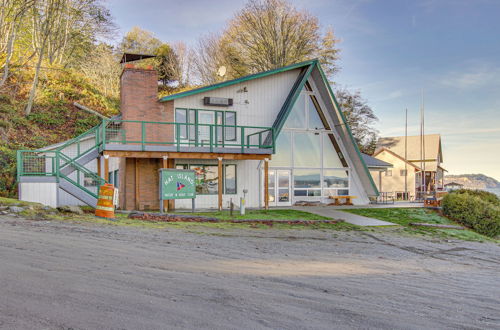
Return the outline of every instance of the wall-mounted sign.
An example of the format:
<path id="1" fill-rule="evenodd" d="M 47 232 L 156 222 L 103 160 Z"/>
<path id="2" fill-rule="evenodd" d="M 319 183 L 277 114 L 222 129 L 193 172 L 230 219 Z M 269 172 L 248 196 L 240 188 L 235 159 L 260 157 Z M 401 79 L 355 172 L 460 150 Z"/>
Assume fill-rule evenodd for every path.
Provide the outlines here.
<path id="1" fill-rule="evenodd" d="M 203 99 L 203 103 L 204 105 L 221 106 L 232 106 L 233 104 L 233 99 L 231 98 L 211 97 L 204 97 Z"/>

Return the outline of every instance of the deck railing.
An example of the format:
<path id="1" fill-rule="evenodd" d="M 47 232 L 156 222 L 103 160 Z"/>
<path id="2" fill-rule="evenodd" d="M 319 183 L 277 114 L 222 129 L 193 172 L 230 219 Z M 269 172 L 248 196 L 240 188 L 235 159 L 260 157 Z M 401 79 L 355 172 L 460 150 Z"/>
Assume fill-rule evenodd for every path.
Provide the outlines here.
<path id="1" fill-rule="evenodd" d="M 166 122 L 140 121 L 120 120 L 105 120 L 100 128 L 100 136 L 99 141 L 103 142 L 103 150 L 107 144 L 140 145 L 143 151 L 148 146 L 166 146 L 175 147 L 177 151 L 181 151 L 181 147 L 204 147 L 209 148 L 211 152 L 216 148 L 236 148 L 240 149 L 242 153 L 250 149 L 269 149 L 273 153 L 275 147 L 274 130 L 270 127 L 205 124 L 182 123 Z"/>

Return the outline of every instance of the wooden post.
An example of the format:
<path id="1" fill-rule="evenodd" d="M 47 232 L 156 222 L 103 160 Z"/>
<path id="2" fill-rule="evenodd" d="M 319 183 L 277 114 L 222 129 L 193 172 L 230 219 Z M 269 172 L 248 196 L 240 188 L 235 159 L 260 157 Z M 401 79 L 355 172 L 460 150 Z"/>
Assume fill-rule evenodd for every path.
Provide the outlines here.
<path id="1" fill-rule="evenodd" d="M 101 156 L 99 155 L 97 159 L 97 172 L 98 176 L 102 178 L 101 160 Z"/>
<path id="2" fill-rule="evenodd" d="M 135 158 L 135 206 L 136 210 L 139 210 L 139 170 L 138 158 Z"/>
<path id="3" fill-rule="evenodd" d="M 163 156 L 162 164 L 162 168 L 168 168 L 168 163 L 169 157 L 167 156 Z"/>
<path id="4" fill-rule="evenodd" d="M 167 155 L 162 157 L 162 168 L 174 168 L 174 159 L 168 157 L 170 156 Z M 172 211 L 175 209 L 175 200 L 171 199 L 172 200 L 167 200 L 166 207 L 167 212 Z"/>
<path id="5" fill-rule="evenodd" d="M 266 158 L 264 160 L 264 205 L 266 210 L 270 209 L 269 208 L 269 160 L 270 159 Z"/>
<path id="6" fill-rule="evenodd" d="M 222 210 L 223 202 L 222 198 L 223 188 L 223 180 L 222 157 L 218 157 L 218 208 L 220 212 Z"/>
<path id="7" fill-rule="evenodd" d="M 104 179 L 107 181 L 109 181 L 109 157 L 110 156 L 106 155 L 104 157 Z"/>

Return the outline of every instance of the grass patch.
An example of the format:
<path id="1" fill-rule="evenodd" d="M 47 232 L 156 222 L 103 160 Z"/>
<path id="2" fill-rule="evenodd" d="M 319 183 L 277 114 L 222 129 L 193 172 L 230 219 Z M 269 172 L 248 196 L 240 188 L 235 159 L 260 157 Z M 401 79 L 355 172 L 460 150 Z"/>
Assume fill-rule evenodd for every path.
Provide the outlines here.
<path id="1" fill-rule="evenodd" d="M 246 210 L 246 214 L 243 216 L 236 211 L 233 212 L 233 216 L 230 215 L 229 211 L 196 212 L 195 213 L 179 212 L 176 214 L 187 214 L 199 216 L 203 216 L 215 218 L 222 220 L 330 220 L 331 218 L 326 217 L 318 215 L 303 211 L 287 209 L 281 209 L 277 210 Z"/>
<path id="2" fill-rule="evenodd" d="M 462 240 L 483 242 L 488 241 L 500 242 L 492 239 L 468 229 L 463 230 L 420 227 L 415 227 L 408 225 L 413 222 L 450 225 L 461 225 L 452 221 L 445 217 L 439 215 L 436 211 L 423 208 L 367 208 L 365 209 L 346 209 L 341 211 L 343 211 L 374 218 L 398 224 L 403 226 L 403 231 L 407 233 L 421 235 L 430 236 L 445 239 L 458 239 Z"/>
<path id="3" fill-rule="evenodd" d="M 358 226 L 342 222 L 338 223 L 320 223 L 305 225 L 282 223 L 275 223 L 271 226 L 265 224 L 245 223 L 232 223 L 228 220 L 219 222 L 156 222 L 133 219 L 128 218 L 126 214 L 117 213 L 114 221 L 104 219 L 96 217 L 90 214 L 79 215 L 67 214 L 50 214 L 46 215 L 44 220 L 52 220 L 74 222 L 82 224 L 88 223 L 91 224 L 97 224 L 113 226 L 123 226 L 156 229 L 181 229 L 197 233 L 203 234 L 203 229 L 258 229 L 267 230 L 271 229 L 286 230 L 292 229 L 297 230 L 305 230 L 309 229 L 316 230 L 325 230 L 346 231 L 363 230 L 363 228 Z M 325 219 L 316 219 L 320 221 Z"/>
<path id="4" fill-rule="evenodd" d="M 17 199 L 12 198 L 0 197 L 0 205 L 9 206 L 27 206 L 42 207 L 44 206 L 38 203 L 22 201 Z"/>

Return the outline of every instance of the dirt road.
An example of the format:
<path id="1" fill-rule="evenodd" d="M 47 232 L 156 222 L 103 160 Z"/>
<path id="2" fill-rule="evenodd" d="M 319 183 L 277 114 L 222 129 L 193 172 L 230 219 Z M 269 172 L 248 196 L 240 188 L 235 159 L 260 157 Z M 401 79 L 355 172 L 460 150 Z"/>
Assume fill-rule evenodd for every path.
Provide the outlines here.
<path id="1" fill-rule="evenodd" d="M 491 243 L 436 242 L 381 233 L 321 231 L 317 230 L 218 230 L 199 227 L 191 232 L 181 229 L 160 230 L 23 220 L 4 217 L 0 219 L 0 328 L 11 329 L 276 329 L 390 328 L 413 329 L 471 329 L 500 328 L 500 247 Z"/>

